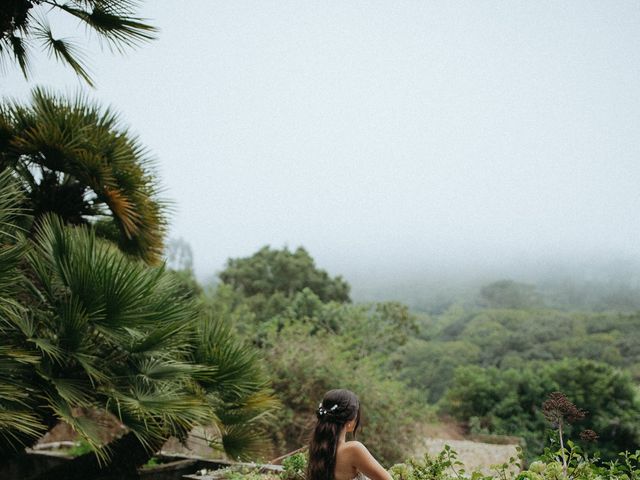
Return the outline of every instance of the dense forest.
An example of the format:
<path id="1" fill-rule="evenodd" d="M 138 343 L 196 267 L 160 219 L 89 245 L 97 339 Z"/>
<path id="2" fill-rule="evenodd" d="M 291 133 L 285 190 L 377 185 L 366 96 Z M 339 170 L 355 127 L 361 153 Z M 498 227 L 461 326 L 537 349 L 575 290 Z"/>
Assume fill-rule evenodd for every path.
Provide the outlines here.
<path id="1" fill-rule="evenodd" d="M 572 429 L 576 436 L 582 429 L 596 430 L 600 440 L 587 448 L 611 459 L 619 450 L 632 450 L 640 446 L 640 404 L 636 393 L 640 371 L 640 318 L 637 313 L 583 310 L 576 306 L 548 307 L 548 298 L 567 298 L 567 292 L 559 289 L 554 297 L 539 293 L 535 286 L 505 279 L 484 285 L 464 298 L 445 307 L 433 305 L 431 312 L 412 311 L 400 302 L 352 303 L 349 296 L 350 287 L 342 277 L 333 278 L 319 268 L 306 250 L 273 249 L 265 247 L 250 257 L 229 260 L 216 286 L 203 290 L 185 268 L 180 271 L 186 289 L 191 288 L 231 323 L 242 338 L 256 347 L 269 366 L 276 394 L 284 406 L 273 425 L 272 438 L 277 448 L 292 449 L 304 444 L 318 392 L 340 385 L 358 391 L 365 406 L 365 427 L 362 435 L 382 459 L 394 462 L 410 451 L 423 422 L 459 422 L 468 433 L 521 436 L 529 457 L 541 453 L 548 440 L 547 425 L 541 410 L 542 403 L 552 391 L 562 391 L 589 414 Z"/>

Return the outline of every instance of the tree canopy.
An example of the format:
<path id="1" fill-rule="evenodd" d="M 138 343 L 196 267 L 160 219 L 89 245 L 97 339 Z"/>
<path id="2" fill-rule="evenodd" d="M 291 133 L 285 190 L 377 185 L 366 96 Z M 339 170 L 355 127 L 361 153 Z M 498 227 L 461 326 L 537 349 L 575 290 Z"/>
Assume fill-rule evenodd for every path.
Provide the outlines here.
<path id="1" fill-rule="evenodd" d="M 110 468 L 134 468 L 144 462 L 170 435 L 183 439 L 194 425 L 216 425 L 220 433 L 219 446 L 235 457 L 254 453 L 264 447 L 264 423 L 277 405 L 255 352 L 241 343 L 219 316 L 183 296 L 173 277 L 159 267 L 151 267 L 120 252 L 111 242 L 100 238 L 87 226 L 68 226 L 52 213 L 43 217 L 30 240 L 23 235 L 15 219 L 26 212 L 19 210 L 21 192 L 15 178 L 7 171 L 0 173 L 0 334 L 0 451 L 6 456 L 36 441 L 39 435 L 63 419 L 88 442 L 101 460 L 117 458 Z M 121 437 L 106 445 L 102 440 L 100 417 L 78 415 L 78 409 L 107 411 L 126 428 Z M 78 461 L 84 474 L 100 467 L 94 456 Z M 74 469 L 75 460 L 62 469 Z"/>
<path id="2" fill-rule="evenodd" d="M 340 276 L 331 278 L 326 271 L 316 267 L 313 259 L 305 249 L 301 247 L 292 252 L 286 247 L 281 250 L 274 249 L 265 246 L 250 257 L 233 259 L 228 260 L 226 268 L 219 274 L 220 280 L 249 297 L 259 295 L 266 297 L 279 293 L 290 298 L 296 293 L 308 288 L 324 302 L 334 301 L 339 302 L 349 302 L 349 284 Z"/>
<path id="3" fill-rule="evenodd" d="M 9 169 L 20 178 L 25 200 L 24 206 L 33 214 L 36 226 L 41 217 L 48 213 L 55 213 L 67 223 L 75 225 L 92 224 L 100 235 L 114 241 L 123 251 L 139 257 L 150 263 L 158 263 L 163 252 L 166 223 L 166 204 L 158 195 L 159 188 L 152 157 L 138 139 L 123 125 L 116 113 L 89 100 L 83 94 L 71 99 L 37 88 L 32 91 L 31 102 L 25 104 L 6 100 L 0 105 L 0 171 Z"/>
<path id="4" fill-rule="evenodd" d="M 460 420 L 468 422 L 476 432 L 524 436 L 530 454 L 539 454 L 547 442 L 546 433 L 548 427 L 541 410 L 541 401 L 554 391 L 561 391 L 572 401 L 587 412 L 585 419 L 572 427 L 575 431 L 587 429 L 595 430 L 600 438 L 598 444 L 591 449 L 596 449 L 608 459 L 615 459 L 619 451 L 635 451 L 640 445 L 640 406 L 635 387 L 628 375 L 600 362 L 576 359 L 567 359 L 557 362 L 532 363 L 518 369 L 481 368 L 476 366 L 467 366 L 457 369 L 453 382 L 442 405 L 443 410 Z"/>

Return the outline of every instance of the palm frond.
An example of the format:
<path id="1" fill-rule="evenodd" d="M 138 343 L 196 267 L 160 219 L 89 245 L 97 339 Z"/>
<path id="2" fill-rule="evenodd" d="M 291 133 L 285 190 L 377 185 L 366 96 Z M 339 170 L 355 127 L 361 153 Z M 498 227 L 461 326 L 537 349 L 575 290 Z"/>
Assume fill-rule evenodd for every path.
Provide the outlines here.
<path id="1" fill-rule="evenodd" d="M 216 367 L 208 378 L 200 381 L 208 389 L 214 390 L 220 394 L 222 398 L 231 400 L 249 395 L 265 387 L 267 383 L 266 379 L 260 367 L 257 355 L 253 349 L 241 343 L 232 333 L 229 326 L 211 314 L 207 313 L 202 315 L 197 324 L 197 335 L 198 341 L 193 355 L 196 362 L 205 365 L 212 365 Z"/>
<path id="2" fill-rule="evenodd" d="M 156 38 L 157 29 L 136 15 L 140 3 L 132 0 L 69 0 L 63 3 L 55 0 L 38 0 L 25 2 L 27 6 L 20 18 L 14 17 L 6 27 L 0 40 L 0 68 L 9 63 L 17 63 L 26 79 L 30 74 L 30 60 L 31 54 L 27 46 L 29 40 L 34 37 L 52 57 L 72 68 L 76 74 L 89 84 L 93 85 L 84 59 L 78 47 L 67 40 L 53 37 L 48 20 L 56 10 L 63 15 L 70 15 L 80 20 L 85 26 L 88 33 L 96 32 L 102 46 L 105 42 L 109 49 L 121 53 Z"/>
<path id="3" fill-rule="evenodd" d="M 49 56 L 53 56 L 57 60 L 66 64 L 73 69 L 75 73 L 83 79 L 89 86 L 95 86 L 88 72 L 88 68 L 85 61 L 84 56 L 79 47 L 67 39 L 59 38 L 55 38 L 53 34 L 50 26 L 45 18 L 40 18 L 35 22 L 34 35 L 40 42 L 42 47 Z"/>
<path id="4" fill-rule="evenodd" d="M 72 0 L 69 2 L 77 8 L 91 9 L 96 8 L 100 8 L 115 14 L 124 15 L 129 15 L 134 13 L 140 6 L 142 2 L 139 0 Z"/>
<path id="5" fill-rule="evenodd" d="M 15 60 L 18 64 L 24 76 L 27 77 L 30 72 L 30 57 L 28 51 L 28 45 L 26 40 L 22 37 L 14 35 L 9 35 L 4 43 L 10 45 L 10 50 Z"/>
<path id="6" fill-rule="evenodd" d="M 140 361 L 137 366 L 137 371 L 139 376 L 142 381 L 148 383 L 166 381 L 174 381 L 177 377 L 190 378 L 200 370 L 207 369 L 205 367 L 183 362 L 178 362 L 174 360 L 166 360 L 161 358 L 154 357 L 150 358 L 146 358 Z"/>
<path id="7" fill-rule="evenodd" d="M 81 416 L 73 413 L 73 407 L 76 405 L 71 405 L 57 395 L 57 392 L 48 392 L 46 396 L 48 405 L 58 418 L 70 425 L 75 432 L 89 444 L 99 460 L 104 463 L 109 461 L 108 450 L 103 448 L 103 443 L 100 437 L 100 433 L 104 425 L 93 417 Z"/>
<path id="8" fill-rule="evenodd" d="M 205 425 L 215 420 L 215 414 L 206 403 L 183 388 L 173 382 L 154 382 L 150 384 L 144 381 L 136 381 L 132 383 L 126 382 L 130 386 L 129 390 L 119 389 L 115 392 L 109 405 L 112 411 L 144 444 L 153 445 L 158 438 L 166 438 L 171 435 L 182 437 L 196 425 Z"/>
<path id="9" fill-rule="evenodd" d="M 46 429 L 34 408 L 37 404 L 33 388 L 29 380 L 40 357 L 36 351 L 30 349 L 24 344 L 25 334 L 35 333 L 25 309 L 16 298 L 25 280 L 18 266 L 24 257 L 26 245 L 18 224 L 24 213 L 19 207 L 23 199 L 16 180 L 9 170 L 0 171 L 0 360 L 0 451 L 4 451 L 8 448 L 16 450 L 23 447 L 43 433 Z"/>
<path id="10" fill-rule="evenodd" d="M 91 405 L 94 397 L 92 385 L 85 379 L 67 378 L 51 378 L 47 378 L 56 390 L 57 395 L 69 405 L 78 406 L 87 406 Z"/>
<path id="11" fill-rule="evenodd" d="M 32 337 L 27 339 L 29 342 L 33 343 L 38 350 L 46 357 L 52 362 L 61 365 L 64 363 L 64 351 L 57 345 L 51 339 L 45 338 Z"/>
<path id="12" fill-rule="evenodd" d="M 232 333 L 230 327 L 210 311 L 205 311 L 197 321 L 193 357 L 194 361 L 212 368 L 194 377 L 205 393 L 205 397 L 216 413 L 218 420 L 216 424 L 222 436 L 211 446 L 222 449 L 234 458 L 244 458 L 253 457 L 264 452 L 267 445 L 265 425 L 271 418 L 280 405 L 270 389 L 259 359 L 251 348 L 241 343 Z"/>
<path id="13" fill-rule="evenodd" d="M 281 406 L 279 400 L 274 396 L 272 391 L 268 389 L 264 389 L 230 403 L 225 403 L 219 404 L 216 410 L 221 423 L 226 426 L 249 424 L 253 424 L 274 419 L 273 415 Z"/>
<path id="14" fill-rule="evenodd" d="M 115 2 L 107 3 L 92 2 L 91 10 L 73 7 L 68 4 L 59 6 L 62 10 L 78 18 L 107 41 L 110 47 L 122 53 L 125 49 L 138 46 L 142 43 L 155 39 L 156 28 L 145 23 L 143 19 L 132 16 L 131 9 L 115 8 Z"/>
<path id="15" fill-rule="evenodd" d="M 42 423 L 40 418 L 31 410 L 8 410 L 5 406 L 0 406 L 0 444 L 9 445 L 13 445 L 16 450 L 27 445 L 25 442 L 27 439 L 34 440 L 47 431 L 46 427 Z"/>
<path id="16" fill-rule="evenodd" d="M 120 231 L 119 246 L 123 251 L 140 257 L 148 263 L 158 263 L 162 257 L 164 233 L 167 225 L 165 215 L 167 203 L 160 198 L 153 169 L 154 162 L 147 149 L 122 125 L 118 115 L 108 108 L 102 108 L 82 93 L 70 100 L 39 88 L 33 90 L 31 105 L 25 106 L 17 102 L 5 102 L 0 109 L 0 146 L 5 136 L 7 147 L 2 161 L 13 168 L 23 181 L 23 187 L 30 195 L 30 199 L 42 197 L 41 208 L 50 212 L 54 205 L 47 201 L 47 187 L 53 191 L 62 188 L 67 192 L 76 191 L 73 204 L 78 206 L 67 213 L 69 203 L 57 207 L 56 213 L 67 215 L 66 221 L 76 224 L 92 222 L 91 214 L 110 215 Z M 39 181 L 32 174 L 34 169 L 40 169 Z M 44 184 L 45 177 L 54 185 Z M 46 31 L 42 35 L 47 38 L 50 32 Z"/>
<path id="17" fill-rule="evenodd" d="M 222 432 L 222 436 L 218 442 L 213 442 L 211 446 L 222 450 L 233 459 L 240 460 L 245 460 L 254 459 L 265 453 L 269 446 L 266 437 L 265 431 L 257 428 L 256 425 L 245 424 L 243 425 L 235 425 L 227 428 Z"/>

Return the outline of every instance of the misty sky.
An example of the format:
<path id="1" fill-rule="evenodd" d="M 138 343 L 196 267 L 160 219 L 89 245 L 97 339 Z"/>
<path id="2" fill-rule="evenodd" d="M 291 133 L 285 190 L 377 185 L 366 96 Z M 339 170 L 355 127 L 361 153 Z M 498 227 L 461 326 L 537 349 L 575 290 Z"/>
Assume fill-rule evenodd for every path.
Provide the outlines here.
<path id="1" fill-rule="evenodd" d="M 116 109 L 155 155 L 166 196 L 174 202 L 170 236 L 182 237 L 192 245 L 197 275 L 204 279 L 221 269 L 227 257 L 247 256 L 262 246 L 304 245 L 322 266 L 334 273 L 375 274 L 394 265 L 409 269 L 458 268 L 462 265 L 489 266 L 505 262 L 575 258 L 640 257 L 640 6 L 637 1 L 326 1 L 187 1 L 154 0 L 143 3 L 140 13 L 160 28 L 159 39 L 123 56 L 91 50 L 91 67 L 98 86 L 91 95 Z M 38 59 L 30 83 L 15 70 L 0 78 L 1 93 L 25 100 L 32 85 L 46 85 L 71 94 L 83 87 L 71 72 L 45 59 Z M 74 21 L 53 23 L 54 34 L 82 37 Z"/>

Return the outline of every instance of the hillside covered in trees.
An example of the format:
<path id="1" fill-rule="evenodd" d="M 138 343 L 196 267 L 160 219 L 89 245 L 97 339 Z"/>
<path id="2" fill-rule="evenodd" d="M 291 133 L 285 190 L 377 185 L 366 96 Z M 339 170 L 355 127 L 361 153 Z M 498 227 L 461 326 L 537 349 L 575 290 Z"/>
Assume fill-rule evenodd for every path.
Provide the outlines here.
<path id="1" fill-rule="evenodd" d="M 612 459 L 619 450 L 633 450 L 640 445 L 640 405 L 636 391 L 640 374 L 640 314 L 548 307 L 535 286 L 504 280 L 483 285 L 463 299 L 439 311 L 435 306 L 431 313 L 412 311 L 400 302 L 351 303 L 348 285 L 342 277 L 333 278 L 317 266 L 304 248 L 293 250 L 264 247 L 249 258 L 231 259 L 219 276 L 221 283 L 199 292 L 203 299 L 260 352 L 271 373 L 274 389 L 283 406 L 271 431 L 275 449 L 294 449 L 304 444 L 318 393 L 338 384 L 360 393 L 365 410 L 363 437 L 385 461 L 396 461 L 409 452 L 422 422 L 458 422 L 471 434 L 513 435 L 524 439 L 528 456 L 541 453 L 548 440 L 547 427 L 540 405 L 551 392 L 562 391 L 589 414 L 569 432 L 577 434 L 586 428 L 598 432 L 598 443 L 586 447 Z M 180 274 L 189 279 L 188 270 Z"/>

